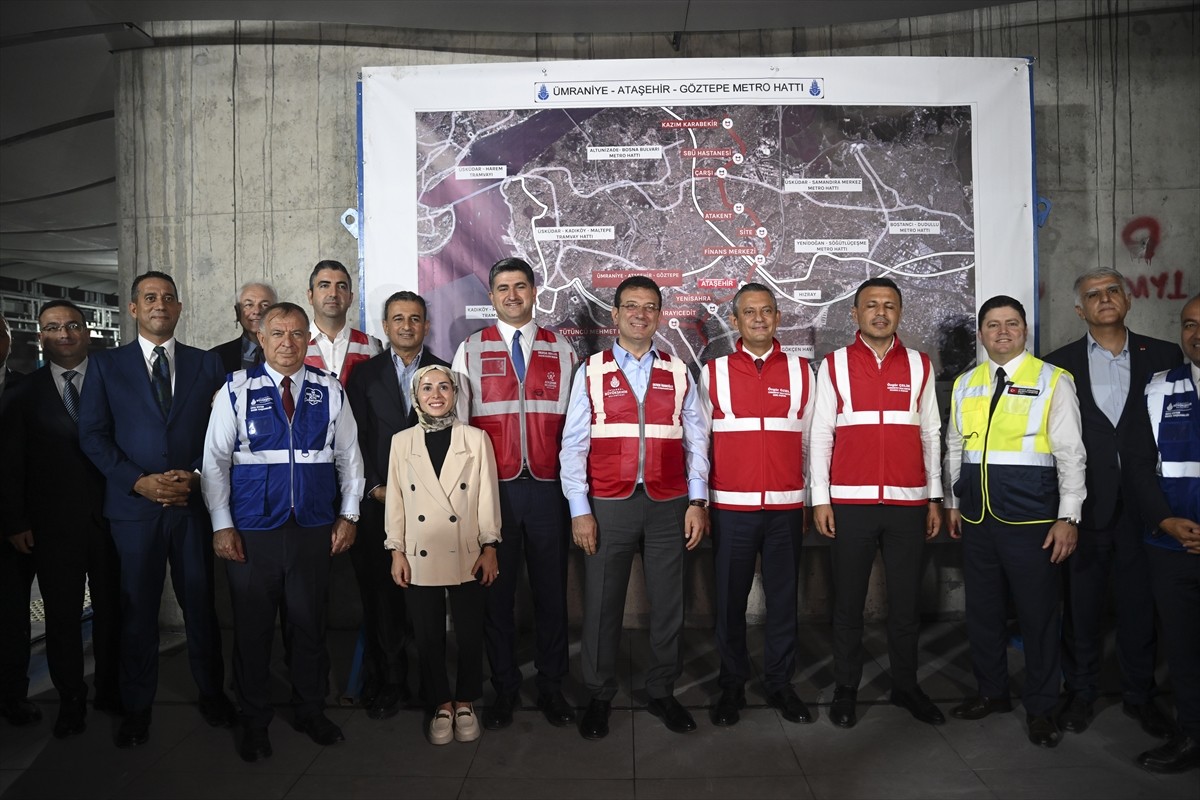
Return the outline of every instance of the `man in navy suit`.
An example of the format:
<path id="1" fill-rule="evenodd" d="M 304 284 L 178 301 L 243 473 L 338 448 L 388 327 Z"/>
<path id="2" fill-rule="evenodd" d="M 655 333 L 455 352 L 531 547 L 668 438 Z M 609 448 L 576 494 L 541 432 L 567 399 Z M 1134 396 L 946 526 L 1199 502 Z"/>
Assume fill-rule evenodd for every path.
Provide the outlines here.
<path id="1" fill-rule="evenodd" d="M 47 660 L 50 677 L 61 699 L 53 734 L 60 739 L 85 731 L 88 687 L 84 679 L 84 651 L 80 623 L 85 587 L 90 587 L 93 650 L 95 659 L 95 708 L 116 713 L 120 707 L 118 682 L 119 610 L 118 559 L 103 511 L 104 478 L 80 450 L 77 419 L 88 372 L 89 329 L 83 311 L 69 300 L 57 299 L 44 304 L 38 316 L 41 343 L 48 363 L 24 380 L 6 404 L 0 478 L 0 522 L 11 546 L 34 562 L 45 610 Z M 70 487 L 70 501 L 63 501 L 62 487 Z"/>
<path id="2" fill-rule="evenodd" d="M 392 580 L 390 553 L 384 549 L 384 502 L 392 435 L 417 423 L 416 415 L 410 394 L 413 376 L 421 366 L 451 366 L 422 346 L 429 327 L 425 299 L 411 291 L 399 291 L 385 300 L 383 326 L 390 348 L 357 367 L 354 381 L 347 386 L 347 397 L 358 423 L 358 438 L 364 462 L 367 492 L 360 509 L 361 517 L 354 546 L 350 550 L 363 604 L 364 650 L 364 685 L 361 699 L 369 717 L 379 720 L 393 716 L 409 696 L 407 682 L 405 594 Z"/>
<path id="3" fill-rule="evenodd" d="M 121 581 L 121 630 L 120 691 L 126 714 L 115 739 L 118 747 L 133 747 L 148 741 L 152 706 L 158 684 L 159 608 L 168 561 L 175 595 L 183 611 L 191 671 L 200 693 L 200 710 L 210 726 L 231 726 L 237 715 L 222 688 L 224 674 L 219 630 L 213 604 L 211 524 L 199 491 L 204 439 L 214 394 L 224 376 L 218 355 L 178 343 L 173 335 L 183 307 L 172 277 L 152 270 L 135 278 L 128 310 L 137 323 L 138 339 L 124 346 L 94 355 L 88 374 L 88 391 L 82 399 L 79 424 L 81 448 L 107 478 L 104 507 L 120 559 Z"/>
<path id="4" fill-rule="evenodd" d="M 1065 690 L 1059 720 L 1062 729 L 1081 734 L 1092 721 L 1102 659 L 1108 575 L 1112 566 L 1118 599 L 1116 605 L 1117 653 L 1122 675 L 1123 710 L 1153 736 L 1168 737 L 1173 726 L 1153 701 L 1156 643 L 1154 606 L 1148 560 L 1134 513 L 1122 488 L 1122 464 L 1128 460 L 1132 419 L 1144 409 L 1143 390 L 1152 374 L 1181 364 L 1181 352 L 1175 344 L 1130 332 L 1123 323 L 1131 305 L 1124 277 L 1115 269 L 1101 268 L 1085 272 L 1075 280 L 1076 314 L 1088 324 L 1088 334 L 1046 356 L 1046 361 L 1069 371 L 1075 379 L 1081 415 L 1083 440 L 1087 453 L 1086 476 L 1087 495 L 1082 507 L 1077 550 L 1066 562 L 1064 572 L 1063 667 Z"/>

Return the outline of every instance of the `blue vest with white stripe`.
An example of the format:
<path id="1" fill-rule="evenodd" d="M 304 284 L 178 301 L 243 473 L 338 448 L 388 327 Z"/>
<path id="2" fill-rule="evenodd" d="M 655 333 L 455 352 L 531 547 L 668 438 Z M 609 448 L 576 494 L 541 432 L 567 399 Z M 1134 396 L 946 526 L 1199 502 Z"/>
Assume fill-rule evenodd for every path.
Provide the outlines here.
<path id="1" fill-rule="evenodd" d="M 226 392 L 239 423 L 231 469 L 231 511 L 235 526 L 241 530 L 270 530 L 283 526 L 294 509 L 297 523 L 305 528 L 331 524 L 336 516 L 335 500 L 338 486 L 334 458 L 334 423 L 344 403 L 342 387 L 324 371 L 307 366 L 292 379 L 301 383 L 293 419 L 290 425 L 281 404 L 280 390 L 262 364 L 246 371 L 233 372 L 227 379 Z"/>
<path id="2" fill-rule="evenodd" d="M 1158 373 L 1152 377 L 1145 391 L 1148 411 L 1160 455 L 1159 484 L 1173 514 L 1191 520 L 1200 520 L 1200 399 L 1191 377 L 1190 366 L 1186 363 L 1172 370 Z M 1184 552 L 1185 548 L 1176 538 L 1167 535 L 1153 536 L 1148 532 L 1144 541 L 1159 547 Z"/>

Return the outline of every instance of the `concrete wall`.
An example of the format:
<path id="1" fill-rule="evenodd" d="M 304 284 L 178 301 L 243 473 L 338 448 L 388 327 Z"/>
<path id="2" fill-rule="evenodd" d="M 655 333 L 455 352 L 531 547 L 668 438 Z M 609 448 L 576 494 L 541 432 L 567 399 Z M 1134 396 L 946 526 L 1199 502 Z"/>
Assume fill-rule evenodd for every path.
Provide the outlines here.
<path id="1" fill-rule="evenodd" d="M 1107 3 L 1045 0 L 946 15 L 831 27 L 685 34 L 676 52 L 666 34 L 491 35 L 286 23 L 148 23 L 156 47 L 118 54 L 118 192 L 120 207 L 120 285 L 150 267 L 174 273 L 185 305 L 179 336 L 190 344 L 209 347 L 237 334 L 230 307 L 236 287 L 252 278 L 272 282 L 286 299 L 303 302 L 307 271 L 322 257 L 357 263 L 357 244 L 338 222 L 343 211 L 356 205 L 356 82 L 362 66 L 571 59 L 887 55 L 1034 57 L 1038 190 L 1054 207 L 1040 235 L 1040 353 L 1081 335 L 1069 287 L 1079 270 L 1113 264 L 1131 277 L 1136 298 L 1129 324 L 1141 332 L 1175 340 L 1182 298 L 1200 291 L 1200 7 L 1195 0 L 1151 0 Z M 962 602 L 957 546 L 931 547 L 922 609 L 929 614 L 960 614 Z M 821 617 L 828 612 L 827 548 L 809 540 L 801 602 L 805 615 Z M 711 557 L 700 555 L 694 573 L 693 623 L 709 619 Z M 354 591 L 337 592 L 334 623 L 354 624 Z M 887 613 L 877 586 L 868 613 Z M 629 621 L 641 613 L 635 602 Z"/>

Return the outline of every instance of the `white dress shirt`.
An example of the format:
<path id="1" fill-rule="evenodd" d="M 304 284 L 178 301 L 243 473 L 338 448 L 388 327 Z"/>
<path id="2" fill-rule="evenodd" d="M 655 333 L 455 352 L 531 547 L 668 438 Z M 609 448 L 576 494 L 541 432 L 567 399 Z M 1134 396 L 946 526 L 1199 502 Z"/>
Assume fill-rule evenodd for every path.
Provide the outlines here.
<path id="1" fill-rule="evenodd" d="M 1056 462 L 1059 496 L 1058 517 L 1079 518 L 1086 493 L 1085 480 L 1086 452 L 1082 441 L 1081 422 L 1077 393 L 1072 375 L 1064 372 L 1058 381 L 1051 398 L 1047 424 L 1051 450 Z M 947 427 L 947 448 L 943 473 L 946 479 L 945 504 L 947 508 L 959 508 L 959 502 L 952 489 L 958 479 L 961 466 L 963 437 L 952 416 Z M 1016 373 L 1027 354 L 1023 352 L 1005 364 L 988 361 L 989 386 L 994 388 L 996 369 L 1002 366 L 1009 377 Z"/>
<path id="2" fill-rule="evenodd" d="M 830 504 L 830 469 L 836 433 L 837 407 L 837 394 L 828 370 L 821 361 L 818 366 L 811 430 L 808 438 L 810 506 Z M 918 399 L 921 439 L 928 497 L 939 497 L 943 496 L 941 458 L 941 418 L 935 390 L 935 379 L 932 370 Z M 895 336 L 885 355 L 890 353 L 896 342 Z M 878 364 L 884 360 L 872 349 Z"/>
<path id="3" fill-rule="evenodd" d="M 148 377 L 153 381 L 153 363 L 156 356 L 154 352 L 156 345 L 140 335 L 137 340 L 142 350 Z M 175 351 L 176 339 L 172 337 L 161 345 L 165 350 L 169 368 L 172 395 L 174 393 L 176 376 L 175 361 Z"/>
<path id="4" fill-rule="evenodd" d="M 206 435 L 202 473 L 202 489 L 205 502 L 210 514 L 214 531 L 235 527 L 230 508 L 232 454 L 244 421 L 238 419 L 223 387 L 217 391 Z M 334 457 L 341 493 L 340 514 L 357 516 L 365 484 L 364 469 L 357 438 L 357 426 L 349 402 L 343 402 L 340 412 L 334 421 Z M 306 367 L 293 374 L 290 389 L 296 409 L 300 404 L 300 391 Z M 284 376 L 265 363 L 265 370 L 278 388 Z M 340 387 L 335 381 L 332 387 Z"/>
<path id="5" fill-rule="evenodd" d="M 64 396 L 66 380 L 62 374 L 68 370 L 51 361 L 49 364 L 51 375 L 54 380 L 57 391 L 60 397 Z M 82 395 L 82 389 L 88 365 L 88 359 L 86 356 L 80 364 L 70 369 L 77 373 L 74 379 L 74 384 L 77 391 Z"/>
<path id="6" fill-rule="evenodd" d="M 349 349 L 351 325 L 347 321 L 334 337 L 330 338 L 313 323 L 310 323 L 311 338 L 317 345 L 327 371 L 331 372 L 336 376 L 340 374 L 342 366 Z"/>

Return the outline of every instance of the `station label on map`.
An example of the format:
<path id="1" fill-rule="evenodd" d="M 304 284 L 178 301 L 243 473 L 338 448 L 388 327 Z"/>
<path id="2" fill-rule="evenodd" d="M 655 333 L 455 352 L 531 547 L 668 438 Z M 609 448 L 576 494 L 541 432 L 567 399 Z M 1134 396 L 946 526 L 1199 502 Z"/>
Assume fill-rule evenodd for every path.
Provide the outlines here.
<path id="1" fill-rule="evenodd" d="M 535 238 L 538 241 L 598 240 L 611 240 L 615 239 L 614 226 L 543 226 L 534 228 Z"/>
<path id="2" fill-rule="evenodd" d="M 820 300 L 822 295 L 821 290 L 794 290 L 792 294 L 793 299 L 798 300 Z"/>
<path id="3" fill-rule="evenodd" d="M 455 180 L 478 180 L 504 178 L 507 177 L 507 165 L 502 164 L 498 165 L 479 165 L 457 166 L 455 169 Z"/>
<path id="4" fill-rule="evenodd" d="M 784 192 L 862 192 L 862 178 L 806 178 L 786 177 L 784 181 Z"/>
<path id="5" fill-rule="evenodd" d="M 941 234 L 941 225 L 939 220 L 889 220 L 889 234 Z"/>
<path id="6" fill-rule="evenodd" d="M 635 146 L 587 146 L 587 161 L 610 160 L 657 160 L 662 158 L 662 145 L 639 145 Z"/>
<path id="7" fill-rule="evenodd" d="M 869 253 L 869 241 L 865 239 L 795 239 L 795 253 L 839 252 L 846 253 Z"/>
<path id="8" fill-rule="evenodd" d="M 464 316 L 468 319 L 496 319 L 496 309 L 491 305 L 465 305 Z"/>

